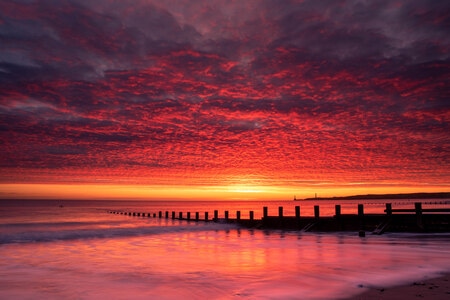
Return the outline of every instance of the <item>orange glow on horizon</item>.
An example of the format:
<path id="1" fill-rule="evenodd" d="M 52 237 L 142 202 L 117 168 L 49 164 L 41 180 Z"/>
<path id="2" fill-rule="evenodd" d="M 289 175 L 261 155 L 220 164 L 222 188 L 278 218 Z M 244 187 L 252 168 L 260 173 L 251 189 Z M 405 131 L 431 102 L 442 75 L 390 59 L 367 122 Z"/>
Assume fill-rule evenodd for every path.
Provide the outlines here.
<path id="1" fill-rule="evenodd" d="M 308 186 L 300 187 L 256 186 L 235 185 L 229 186 L 163 186 L 141 185 L 97 184 L 34 184 L 0 184 L 0 199 L 44 199 L 117 200 L 209 200 L 213 201 L 218 200 L 263 200 L 293 200 L 294 195 L 297 199 L 312 198 L 317 193 L 317 197 L 324 197 L 345 196 L 361 194 L 384 194 L 430 192 L 450 192 L 450 186 L 424 186 L 420 187 L 404 186 L 331 186 L 312 187 Z"/>

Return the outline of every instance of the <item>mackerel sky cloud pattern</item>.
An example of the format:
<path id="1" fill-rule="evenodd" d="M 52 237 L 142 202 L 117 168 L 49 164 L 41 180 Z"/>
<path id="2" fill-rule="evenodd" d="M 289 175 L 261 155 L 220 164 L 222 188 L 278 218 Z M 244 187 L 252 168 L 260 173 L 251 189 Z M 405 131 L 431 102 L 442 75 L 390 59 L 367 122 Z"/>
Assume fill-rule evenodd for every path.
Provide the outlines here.
<path id="1" fill-rule="evenodd" d="M 205 186 L 243 184 L 299 187 L 318 184 L 343 185 L 361 184 L 376 185 L 436 186 L 445 190 L 450 189 L 450 57 L 450 4 L 446 1 L 308 1 L 223 1 L 75 0 L 71 1 L 37 0 L 0 1 L 0 181 L 4 183 L 94 182 L 169 185 L 196 185 Z"/>

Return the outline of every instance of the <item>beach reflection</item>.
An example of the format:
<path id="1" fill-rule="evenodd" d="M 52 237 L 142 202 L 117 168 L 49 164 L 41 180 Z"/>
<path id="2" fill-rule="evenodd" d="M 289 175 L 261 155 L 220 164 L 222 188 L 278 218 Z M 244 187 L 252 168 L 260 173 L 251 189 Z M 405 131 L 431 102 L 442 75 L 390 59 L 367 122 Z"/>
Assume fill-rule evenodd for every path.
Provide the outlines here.
<path id="1" fill-rule="evenodd" d="M 398 236 L 371 236 L 362 239 L 352 234 L 315 234 L 295 232 L 267 231 L 240 229 L 230 225 L 160 220 L 134 219 L 143 226 L 139 232 L 132 235 L 103 238 L 74 239 L 22 244 L 5 244 L 0 249 L 3 260 L 0 264 L 1 287 L 8 287 L 2 296 L 14 298 L 77 298 L 146 299 L 150 298 L 167 299 L 181 298 L 198 299 L 228 299 L 232 298 L 263 299 L 297 298 L 306 299 L 326 299 L 344 297 L 360 291 L 360 286 L 389 285 L 416 278 L 418 274 L 433 274 L 437 272 L 450 270 L 449 251 L 450 240 L 448 236 L 436 239 L 424 239 L 410 235 Z M 25 285 L 31 287 L 26 293 L 19 288 Z"/>

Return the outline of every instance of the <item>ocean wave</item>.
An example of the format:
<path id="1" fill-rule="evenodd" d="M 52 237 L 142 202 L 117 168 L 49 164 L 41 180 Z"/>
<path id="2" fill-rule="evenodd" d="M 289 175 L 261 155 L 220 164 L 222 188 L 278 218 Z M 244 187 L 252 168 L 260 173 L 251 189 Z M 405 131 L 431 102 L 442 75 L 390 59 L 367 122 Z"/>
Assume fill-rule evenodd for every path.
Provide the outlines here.
<path id="1" fill-rule="evenodd" d="M 23 243 L 48 242 L 59 241 L 87 239 L 116 238 L 163 234 L 176 234 L 184 232 L 194 232 L 216 230 L 225 230 L 235 228 L 237 227 L 229 224 L 209 223 L 200 224 L 196 223 L 191 224 L 173 225 L 169 226 L 165 225 L 154 226 L 142 226 L 126 228 L 115 227 L 111 228 L 73 229 L 69 229 L 59 226 L 55 226 L 50 230 L 34 230 L 3 232 L 0 237 L 0 244 Z"/>
<path id="2" fill-rule="evenodd" d="M 102 225 L 111 224 L 111 225 L 115 223 L 118 224 L 123 223 L 120 221 L 110 221 L 106 222 L 102 221 L 95 222 L 91 221 L 85 222 L 87 221 L 73 221 L 67 222 L 69 221 L 59 222 L 44 222 L 34 221 L 36 222 L 6 223 L 2 223 L 0 226 L 3 228 L 24 228 L 28 227 L 32 228 L 39 227 L 50 227 L 55 228 L 66 227 L 89 226 Z"/>

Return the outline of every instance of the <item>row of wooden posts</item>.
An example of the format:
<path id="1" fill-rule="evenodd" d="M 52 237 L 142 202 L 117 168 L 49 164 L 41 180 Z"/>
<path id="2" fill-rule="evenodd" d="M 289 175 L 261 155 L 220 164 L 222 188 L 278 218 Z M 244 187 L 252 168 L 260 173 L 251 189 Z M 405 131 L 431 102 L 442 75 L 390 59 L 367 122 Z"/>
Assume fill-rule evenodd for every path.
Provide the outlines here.
<path id="1" fill-rule="evenodd" d="M 422 203 L 416 201 L 414 209 L 393 209 L 391 203 L 385 203 L 386 207 L 385 211 L 386 215 L 392 215 L 393 212 L 409 213 L 414 212 L 418 217 L 422 215 L 423 212 L 448 212 L 449 209 L 422 209 Z M 200 212 L 195 212 L 195 218 L 191 218 L 191 213 L 187 211 L 186 217 L 183 217 L 183 212 L 179 212 L 178 217 L 176 216 L 176 212 L 172 210 L 171 215 L 172 219 L 203 221 L 209 221 L 209 212 L 204 212 L 204 219 L 200 219 Z M 131 216 L 153 217 L 157 217 L 157 213 L 147 213 L 114 211 L 110 211 L 110 213 L 130 215 Z M 314 218 L 319 219 L 320 217 L 320 205 L 314 205 Z M 364 215 L 364 204 L 358 204 L 358 216 L 363 217 Z M 335 205 L 335 213 L 334 217 L 341 217 L 341 205 Z M 278 217 L 281 218 L 285 217 L 283 213 L 283 206 L 278 206 Z M 295 206 L 295 218 L 300 218 L 300 206 Z M 219 221 L 219 211 L 214 209 L 214 216 L 212 221 Z M 269 217 L 268 212 L 268 207 L 263 207 L 263 219 Z M 229 220 L 229 211 L 224 211 L 224 218 L 225 221 Z M 241 211 L 236 211 L 236 220 L 241 220 Z M 254 211 L 249 211 L 249 220 L 254 220 Z M 158 211 L 158 218 L 163 218 L 163 211 Z M 169 211 L 165 211 L 164 218 L 169 219 Z"/>
<path id="2" fill-rule="evenodd" d="M 254 215 L 254 211 L 249 211 L 249 219 L 241 219 L 241 211 L 236 211 L 236 219 L 229 218 L 229 211 L 224 211 L 224 218 L 219 219 L 219 211 L 214 209 L 214 216 L 210 221 L 208 212 L 204 212 L 204 218 L 200 219 L 200 213 L 195 211 L 195 217 L 188 211 L 185 216 L 182 211 L 177 214 L 173 210 L 170 216 L 169 211 L 154 213 L 147 213 L 116 211 L 109 211 L 110 213 L 134 216 L 168 218 L 183 220 L 224 222 L 225 223 L 237 223 L 244 226 L 262 228 L 291 229 L 306 231 L 358 231 L 360 236 L 365 236 L 365 231 L 369 229 L 372 233 L 381 234 L 388 230 L 399 231 L 441 231 L 450 232 L 450 208 L 440 208 L 422 209 L 422 202 L 416 202 L 413 209 L 393 209 L 391 203 L 386 203 L 385 214 L 364 214 L 364 204 L 358 204 L 358 214 L 341 214 L 341 205 L 335 205 L 335 215 L 331 217 L 321 217 L 319 204 L 314 206 L 314 216 L 301 216 L 300 211 L 300 206 L 295 206 L 295 216 L 285 216 L 282 206 L 278 207 L 278 216 L 269 216 L 268 211 L 268 207 L 263 207 L 263 214 L 261 220 L 255 220 Z"/>
<path id="3" fill-rule="evenodd" d="M 187 211 L 186 217 L 183 217 L 183 212 L 179 212 L 177 217 L 175 211 L 171 211 L 171 219 L 187 220 L 204 221 L 210 221 L 208 212 L 204 212 L 204 219 L 200 219 L 200 213 L 198 212 L 195 213 L 195 218 L 191 218 L 191 213 Z M 115 214 L 120 214 L 132 216 L 153 217 L 163 218 L 163 212 L 161 211 L 158 212 L 158 216 L 156 213 L 146 213 L 132 212 L 112 211 L 108 212 Z M 215 221 L 219 220 L 218 215 L 218 210 L 214 210 L 214 217 L 211 221 Z M 241 212 L 237 210 L 236 215 L 236 220 L 241 220 Z M 250 220 L 254 220 L 254 211 L 250 211 L 249 216 Z M 224 219 L 229 221 L 229 211 L 225 211 L 225 215 Z M 169 211 L 165 211 L 164 218 L 169 219 Z"/>

